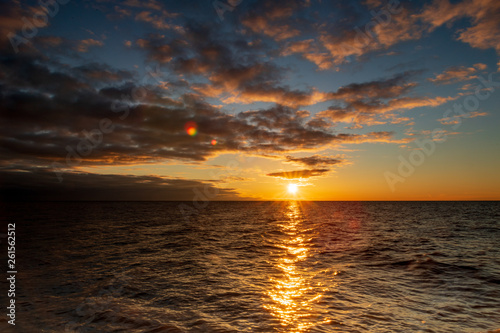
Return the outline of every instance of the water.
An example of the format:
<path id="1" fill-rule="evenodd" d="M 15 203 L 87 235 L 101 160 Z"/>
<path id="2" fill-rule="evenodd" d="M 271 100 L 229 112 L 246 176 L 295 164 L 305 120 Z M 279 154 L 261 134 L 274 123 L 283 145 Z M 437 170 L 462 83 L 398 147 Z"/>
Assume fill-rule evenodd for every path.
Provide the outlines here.
<path id="1" fill-rule="evenodd" d="M 15 220 L 17 232 L 17 313 L 15 330 L 7 326 L 5 314 L 0 320 L 4 332 L 332 332 L 485 332 L 500 328 L 500 202 L 213 202 L 187 222 L 178 210 L 179 203 L 165 202 L 59 203 L 3 204 L 0 208 L 2 225 Z M 3 305 L 7 286 L 3 280 L 0 284 Z M 2 260 L 7 259 L 2 249 Z"/>

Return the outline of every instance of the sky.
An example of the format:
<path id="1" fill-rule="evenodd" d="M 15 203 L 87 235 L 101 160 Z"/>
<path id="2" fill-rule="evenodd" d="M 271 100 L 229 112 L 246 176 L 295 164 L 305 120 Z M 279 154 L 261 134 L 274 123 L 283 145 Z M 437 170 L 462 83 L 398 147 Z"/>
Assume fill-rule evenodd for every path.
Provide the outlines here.
<path id="1" fill-rule="evenodd" d="M 200 1 L 120 0 L 56 0 L 47 1 L 0 1 L 0 199 L 5 200 L 185 200 L 199 207 L 213 200 L 500 200 L 499 112 L 500 92 L 500 2 L 494 0 L 366 1 L 232 0 Z"/>

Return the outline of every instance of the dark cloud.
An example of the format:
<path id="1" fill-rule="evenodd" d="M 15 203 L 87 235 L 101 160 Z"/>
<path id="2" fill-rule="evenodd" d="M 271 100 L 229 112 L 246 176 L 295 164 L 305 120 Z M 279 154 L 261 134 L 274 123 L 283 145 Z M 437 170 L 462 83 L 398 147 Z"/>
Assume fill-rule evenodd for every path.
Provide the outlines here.
<path id="1" fill-rule="evenodd" d="M 47 22 L 40 20 L 33 21 L 33 16 L 41 11 L 41 6 L 36 6 L 36 2 L 33 2 L 34 6 L 25 1 L 3 0 L 0 3 L 0 50 L 4 52 L 17 52 L 22 45 L 30 42 L 29 38 L 27 38 L 20 32 L 26 25 L 26 21 L 32 24 L 33 27 L 37 29 L 47 26 Z"/>
<path id="2" fill-rule="evenodd" d="M 327 169 L 305 169 L 303 170 L 289 171 L 283 172 L 279 172 L 271 173 L 267 174 L 267 176 L 276 177 L 286 179 L 302 179 L 320 176 L 325 174 L 329 172 L 331 170 Z"/>
<path id="3" fill-rule="evenodd" d="M 50 70 L 35 59 L 28 57 L 6 58 L 0 62 L 0 71 L 4 74 L 0 82 L 0 127 L 2 131 L 0 137 L 1 164 L 32 162 L 50 164 L 54 161 L 64 165 L 75 166 L 83 162 L 90 164 L 124 164 L 172 159 L 190 161 L 202 161 L 219 152 L 248 152 L 269 154 L 315 148 L 323 145 L 374 140 L 379 140 L 373 134 L 361 135 L 334 133 L 326 126 L 321 126 L 321 121 L 312 121 L 308 112 L 278 105 L 266 109 L 246 111 L 235 115 L 227 114 L 193 94 L 184 94 L 174 99 L 164 95 L 157 87 L 135 85 L 131 82 L 117 85 L 115 81 L 127 81 L 134 73 L 118 71 L 94 63 L 73 68 L 65 66 L 63 71 Z M 198 135 L 193 138 L 184 132 L 184 123 L 194 121 L 198 126 Z M 138 88 L 143 89 L 139 100 L 133 97 Z M 109 131 L 99 131 L 103 121 L 108 125 Z M 213 138 L 219 142 L 216 146 L 209 144 Z M 105 86 L 99 90 L 99 84 Z"/>
<path id="4" fill-rule="evenodd" d="M 217 188 L 214 182 L 152 176 L 112 175 L 89 174 L 74 172 L 64 173 L 64 181 L 59 182 L 56 173 L 49 169 L 41 168 L 31 168 L 29 169 L 6 169 L 0 170 L 0 201 L 32 201 L 36 200 L 51 201 L 71 201 L 75 200 L 98 201 L 191 201 L 198 195 L 197 200 L 228 200 L 241 199 L 240 195 L 233 189 Z M 198 194 L 202 192 L 203 198 Z"/>
<path id="5" fill-rule="evenodd" d="M 412 119 L 402 117 L 397 113 L 400 112 L 420 107 L 435 107 L 457 98 L 458 97 L 433 97 L 435 98 L 407 96 L 417 85 L 417 83 L 409 81 L 422 73 L 422 71 L 408 71 L 389 78 L 382 79 L 364 83 L 357 83 L 339 88 L 337 92 L 333 93 L 335 97 L 341 100 L 327 109 L 316 114 L 315 118 L 323 120 L 328 119 L 333 122 L 338 122 L 351 123 L 356 126 L 365 125 L 378 125 L 408 121 Z"/>
<path id="6" fill-rule="evenodd" d="M 95 83 L 105 83 L 116 82 L 129 81 L 133 79 L 135 75 L 129 71 L 113 69 L 111 66 L 93 62 L 95 63 L 88 63 L 84 65 L 74 68 L 73 73 L 81 72 L 83 78 Z"/>
<path id="7" fill-rule="evenodd" d="M 258 1 L 254 4 L 253 8 L 244 15 L 241 22 L 245 28 L 257 34 L 261 34 L 277 41 L 285 40 L 300 35 L 301 33 L 296 24 L 297 20 L 291 17 L 299 10 L 309 7 L 309 1 L 292 0 L 294 1 Z"/>
<path id="8" fill-rule="evenodd" d="M 168 38 L 156 35 L 151 35 L 147 38 L 137 40 L 135 44 L 141 49 L 145 51 L 149 60 L 161 64 L 173 72 L 192 78 L 203 77 L 209 83 L 197 83 L 192 86 L 194 90 L 204 96 L 220 98 L 224 103 L 241 103 L 266 102 L 275 103 L 292 107 L 315 104 L 332 98 L 329 94 L 317 91 L 313 89 L 303 90 L 294 89 L 281 83 L 289 69 L 275 65 L 270 58 L 271 50 L 264 44 L 249 40 L 241 36 L 229 35 L 223 30 L 207 25 L 195 24 L 185 26 L 185 31 L 181 35 Z"/>
<path id="9" fill-rule="evenodd" d="M 344 159 L 332 157 L 328 157 L 317 155 L 311 155 L 313 156 L 304 157 L 300 157 L 286 156 L 286 161 L 291 162 L 302 164 L 311 167 L 324 166 L 333 165 L 337 165 L 342 163 Z"/>
<path id="10" fill-rule="evenodd" d="M 349 102 L 364 100 L 378 100 L 398 97 L 408 92 L 417 85 L 415 82 L 410 82 L 408 81 L 422 72 L 418 71 L 407 71 L 388 78 L 362 83 L 353 83 L 340 88 L 335 93 L 331 94 L 336 98 L 342 99 Z"/>

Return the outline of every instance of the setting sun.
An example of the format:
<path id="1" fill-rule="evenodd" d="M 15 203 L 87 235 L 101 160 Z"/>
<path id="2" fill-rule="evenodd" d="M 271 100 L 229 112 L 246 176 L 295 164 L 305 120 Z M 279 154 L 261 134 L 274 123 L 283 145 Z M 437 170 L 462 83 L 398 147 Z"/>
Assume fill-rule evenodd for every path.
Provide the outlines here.
<path id="1" fill-rule="evenodd" d="M 295 184 L 289 184 L 288 187 L 288 192 L 292 194 L 296 194 L 298 190 L 298 186 Z"/>

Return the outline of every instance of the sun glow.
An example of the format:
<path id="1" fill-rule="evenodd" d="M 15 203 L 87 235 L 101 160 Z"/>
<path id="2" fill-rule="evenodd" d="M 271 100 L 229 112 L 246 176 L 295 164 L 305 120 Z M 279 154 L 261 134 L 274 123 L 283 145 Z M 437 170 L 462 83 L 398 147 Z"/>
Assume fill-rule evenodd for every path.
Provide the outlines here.
<path id="1" fill-rule="evenodd" d="M 296 194 L 298 192 L 298 188 L 297 184 L 289 184 L 288 187 L 288 192 L 291 194 Z"/>

